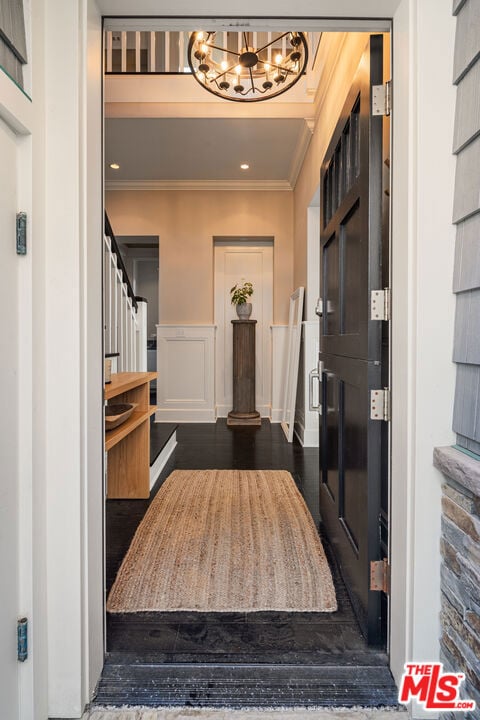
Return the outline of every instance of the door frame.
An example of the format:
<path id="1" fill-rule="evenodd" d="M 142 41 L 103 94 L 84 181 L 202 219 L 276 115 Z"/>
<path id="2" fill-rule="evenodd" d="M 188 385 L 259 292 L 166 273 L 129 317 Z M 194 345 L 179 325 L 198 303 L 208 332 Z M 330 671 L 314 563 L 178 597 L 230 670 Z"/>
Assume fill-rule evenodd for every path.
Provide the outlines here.
<path id="1" fill-rule="evenodd" d="M 54 567 L 63 584 L 49 583 L 50 593 L 45 601 L 45 582 L 36 589 L 37 613 L 47 601 L 48 636 L 38 635 L 35 676 L 42 679 L 48 664 L 48 682 L 37 682 L 37 708 L 48 705 L 60 715 L 74 717 L 79 707 L 88 702 L 103 662 L 103 645 L 96 640 L 102 632 L 102 569 L 98 550 L 102 541 L 102 517 L 99 489 L 103 451 L 94 434 L 101 429 L 102 383 L 100 300 L 101 276 L 95 269 L 102 230 L 102 153 L 98 151 L 101 137 L 101 14 L 129 15 L 130 1 L 78 0 L 78 7 L 69 7 L 61 0 L 39 0 L 34 9 L 33 31 L 39 55 L 33 84 L 36 89 L 37 164 L 33 184 L 37 199 L 36 227 L 40 255 L 49 260 L 62 247 L 62 262 L 67 264 L 75 281 L 70 290 L 73 303 L 64 307 L 64 322 L 78 330 L 78 353 L 74 355 L 62 332 L 36 330 L 49 353 L 35 371 L 38 398 L 47 389 L 47 363 L 68 367 L 83 404 L 78 422 L 81 432 L 73 436 L 69 427 L 60 427 L 56 442 L 63 443 L 83 469 L 71 476 L 67 495 L 56 496 L 52 476 L 64 483 L 63 460 L 36 448 L 39 503 L 34 514 L 37 531 L 48 540 L 39 550 L 42 567 Z M 392 247 L 392 273 L 395 290 L 392 300 L 392 376 L 398 402 L 392 404 L 392 503 L 395 510 L 392 527 L 392 614 L 390 666 L 398 682 L 406 659 L 438 657 L 440 474 L 432 466 L 432 444 L 452 444 L 451 415 L 453 404 L 454 370 L 444 341 L 453 335 L 454 303 L 450 292 L 453 255 L 451 216 L 455 165 L 452 153 L 454 90 L 450 84 L 455 24 L 449 3 L 427 0 L 415 6 L 407 0 L 365 0 L 360 10 L 356 0 L 327 0 L 322 8 L 337 30 L 358 30 L 362 24 L 350 18 L 393 17 L 394 88 Z M 38 317 L 46 317 L 48 308 L 61 299 L 57 285 L 58 265 L 45 263 L 34 274 L 33 301 Z M 287 19 L 312 17 L 309 0 L 299 0 L 293 11 L 283 0 L 278 4 L 265 0 L 261 8 Z M 65 213 L 72 211 L 79 245 L 65 247 L 64 229 L 58 221 L 59 197 L 66 197 Z M 53 147 L 68 127 L 63 144 L 70 152 L 45 172 L 42 166 L 47 147 Z M 153 15 L 159 6 L 156 0 L 139 0 L 135 14 Z M 47 419 L 62 411 L 63 392 L 50 397 Z M 192 16 L 192 2 L 178 0 L 175 15 Z M 82 603 L 61 602 L 66 588 L 74 588 Z M 208 8 L 210 17 L 222 17 L 221 2 L 213 0 Z M 57 538 L 70 538 L 69 551 L 59 556 Z M 433 58 L 427 50 L 433 42 L 442 44 L 442 56 Z M 78 512 L 61 513 L 74 496 L 79 498 Z M 260 4 L 251 2 L 244 7 L 245 16 L 254 18 Z M 441 328 L 430 321 L 434 314 L 442 316 Z M 56 517 L 55 527 L 47 526 L 47 515 Z M 44 88 L 42 79 L 47 73 L 53 80 Z M 431 256 L 436 260 L 434 278 L 431 272 Z M 57 118 L 48 108 L 62 109 Z M 64 627 L 70 628 L 66 647 Z M 50 234 L 45 233 L 45 215 Z M 45 18 L 48 31 L 44 41 Z M 78 324 L 79 308 L 83 321 Z"/>
<path id="2" fill-rule="evenodd" d="M 268 268 L 262 274 L 264 283 L 262 303 L 269 316 L 263 326 L 262 338 L 257 331 L 256 341 L 257 346 L 262 342 L 262 354 L 263 402 L 256 405 L 261 417 L 271 417 L 272 387 L 271 383 L 272 373 L 271 327 L 273 323 L 273 278 L 274 256 L 274 238 L 247 237 L 237 238 L 217 236 L 213 238 L 214 268 L 214 323 L 216 327 L 215 348 L 215 408 L 217 417 L 227 417 L 228 412 L 231 408 L 219 415 L 218 412 L 220 395 L 218 391 L 222 376 L 225 371 L 224 354 L 221 341 L 224 337 L 224 325 L 223 302 L 218 281 L 221 274 L 217 261 L 217 251 L 221 248 L 242 251 L 266 249 L 271 257 L 271 261 Z"/>

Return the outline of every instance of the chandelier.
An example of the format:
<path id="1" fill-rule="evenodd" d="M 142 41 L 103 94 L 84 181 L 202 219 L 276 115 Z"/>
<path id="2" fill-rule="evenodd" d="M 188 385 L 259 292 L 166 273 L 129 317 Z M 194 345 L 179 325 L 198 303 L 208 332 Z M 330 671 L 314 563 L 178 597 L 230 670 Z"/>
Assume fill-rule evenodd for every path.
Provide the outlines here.
<path id="1" fill-rule="evenodd" d="M 308 49 L 304 34 L 300 32 L 288 32 L 276 35 L 274 39 L 259 47 L 255 47 L 251 44 L 256 33 L 222 33 L 198 31 L 191 34 L 188 49 L 188 62 L 193 75 L 199 84 L 214 95 L 228 100 L 244 102 L 253 102 L 265 100 L 279 95 L 293 86 L 305 71 L 308 59 Z M 225 38 L 228 42 L 221 42 Z"/>

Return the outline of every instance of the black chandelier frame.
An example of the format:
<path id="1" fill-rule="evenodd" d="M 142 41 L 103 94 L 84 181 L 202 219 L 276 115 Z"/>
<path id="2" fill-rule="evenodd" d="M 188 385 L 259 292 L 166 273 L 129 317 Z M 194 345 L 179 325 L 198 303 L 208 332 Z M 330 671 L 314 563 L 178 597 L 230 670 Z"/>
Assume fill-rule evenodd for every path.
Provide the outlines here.
<path id="1" fill-rule="evenodd" d="M 200 85 L 209 92 L 223 99 L 239 102 L 255 102 L 264 101 L 282 94 L 292 88 L 305 73 L 308 61 L 308 45 L 304 33 L 290 31 L 283 33 L 259 48 L 249 47 L 246 31 L 242 33 L 244 46 L 242 52 L 235 51 L 215 43 L 216 31 L 196 31 L 191 34 L 188 47 L 188 62 L 193 76 Z M 279 64 L 260 55 L 284 37 L 290 37 L 291 50 Z M 236 60 L 225 68 L 218 69 L 218 65 L 208 54 L 213 50 L 219 51 L 228 56 L 233 56 Z M 228 78 L 237 75 L 237 85 L 231 85 Z M 235 72 L 238 66 L 247 71 L 244 76 Z M 288 65 L 301 62 L 301 66 L 296 70 Z M 232 87 L 235 94 L 227 94 Z M 269 92 L 276 84 L 277 90 Z M 268 72 L 264 67 L 265 63 L 269 66 Z M 195 68 L 195 60 L 199 65 Z M 200 38 L 199 34 L 206 36 Z M 261 85 L 256 84 L 260 80 Z"/>

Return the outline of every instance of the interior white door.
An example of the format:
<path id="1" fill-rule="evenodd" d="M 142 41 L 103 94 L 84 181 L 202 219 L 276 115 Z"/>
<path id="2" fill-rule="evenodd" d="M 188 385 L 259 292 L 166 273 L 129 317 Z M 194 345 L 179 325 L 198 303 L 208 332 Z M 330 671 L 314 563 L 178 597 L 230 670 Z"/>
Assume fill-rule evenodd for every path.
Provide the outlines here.
<path id="1" fill-rule="evenodd" d="M 215 323 L 217 327 L 215 377 L 217 417 L 226 417 L 232 408 L 232 320 L 237 318 L 235 307 L 231 305 L 229 290 L 237 283 L 250 280 L 255 288 L 251 300 L 253 308 L 251 319 L 257 320 L 256 331 L 256 408 L 262 417 L 269 417 L 271 405 L 271 328 L 273 321 L 273 244 L 254 245 L 247 242 L 233 245 L 215 244 Z"/>
<path id="2" fill-rule="evenodd" d="M 0 575 L 2 587 L 0 621 L 0 691 L 1 717 L 14 719 L 19 717 L 18 667 L 15 629 L 19 610 L 19 538 L 18 515 L 19 493 L 19 422 L 18 347 L 19 343 L 18 312 L 18 258 L 15 251 L 15 238 L 17 203 L 17 138 L 0 119 L 0 265 L 2 269 L 2 281 L 0 285 L 0 298 L 2 310 L 2 331 L 0 335 L 0 374 L 2 378 L 2 402 L 4 410 L 0 415 L 1 471 L 0 494 Z"/>

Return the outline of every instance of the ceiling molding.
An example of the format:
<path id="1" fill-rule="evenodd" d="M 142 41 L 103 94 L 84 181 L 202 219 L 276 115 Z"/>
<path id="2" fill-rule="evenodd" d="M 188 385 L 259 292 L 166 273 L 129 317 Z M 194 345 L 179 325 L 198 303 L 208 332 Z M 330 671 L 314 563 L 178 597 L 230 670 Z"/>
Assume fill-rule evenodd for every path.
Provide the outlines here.
<path id="1" fill-rule="evenodd" d="M 259 180 L 255 181 L 243 180 L 141 180 L 132 181 L 127 180 L 123 181 L 106 181 L 106 191 L 117 191 L 121 190 L 140 191 L 188 190 L 241 191 L 291 191 L 293 188 L 289 181 L 283 180 L 278 181 L 268 180 Z"/>
<path id="2" fill-rule="evenodd" d="M 300 172 L 314 131 L 315 124 L 313 120 L 306 119 L 290 165 L 289 174 L 289 183 L 292 189 L 294 189 Z"/>

